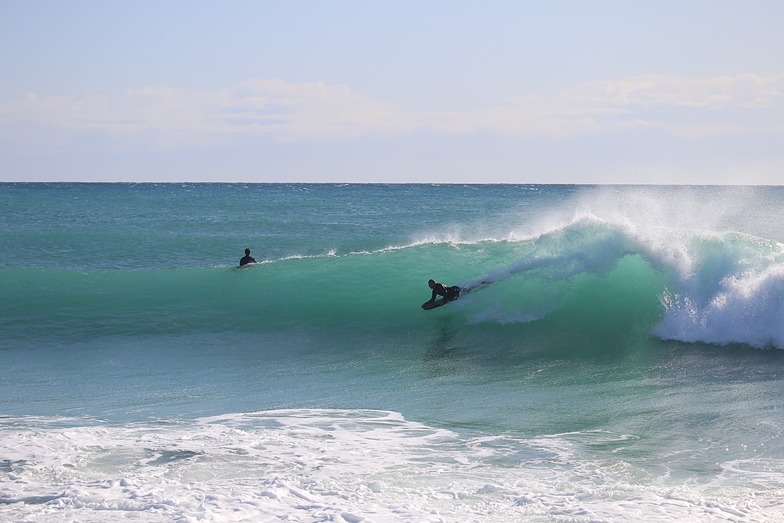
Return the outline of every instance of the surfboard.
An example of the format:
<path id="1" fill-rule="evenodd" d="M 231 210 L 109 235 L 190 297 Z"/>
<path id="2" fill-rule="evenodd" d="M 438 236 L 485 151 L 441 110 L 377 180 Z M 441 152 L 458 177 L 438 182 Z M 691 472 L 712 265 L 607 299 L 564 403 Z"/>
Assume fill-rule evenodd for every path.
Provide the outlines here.
<path id="1" fill-rule="evenodd" d="M 444 305 L 449 303 L 442 297 L 431 302 L 431 301 L 426 302 L 421 305 L 421 308 L 425 310 L 430 310 Z"/>

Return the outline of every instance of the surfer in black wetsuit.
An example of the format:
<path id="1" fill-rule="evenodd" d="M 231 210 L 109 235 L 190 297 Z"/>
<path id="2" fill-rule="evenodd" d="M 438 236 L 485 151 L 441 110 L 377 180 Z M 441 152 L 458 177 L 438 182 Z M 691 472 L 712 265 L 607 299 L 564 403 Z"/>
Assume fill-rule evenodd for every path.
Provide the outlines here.
<path id="1" fill-rule="evenodd" d="M 445 302 L 452 301 L 458 298 L 461 290 L 460 286 L 452 286 L 448 287 L 432 279 L 427 282 L 432 291 L 432 296 L 428 303 L 434 302 L 438 296 L 442 296 Z"/>
<path id="2" fill-rule="evenodd" d="M 250 263 L 256 263 L 256 261 L 251 255 L 251 251 L 248 247 L 245 250 L 245 255 L 240 261 L 238 265 L 243 266 Z"/>

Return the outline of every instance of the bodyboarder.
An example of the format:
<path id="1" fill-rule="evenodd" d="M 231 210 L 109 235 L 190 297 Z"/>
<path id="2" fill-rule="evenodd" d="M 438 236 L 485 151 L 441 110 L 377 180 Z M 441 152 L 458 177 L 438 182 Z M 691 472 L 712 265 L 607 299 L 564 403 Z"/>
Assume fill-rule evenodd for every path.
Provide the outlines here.
<path id="1" fill-rule="evenodd" d="M 431 303 L 435 301 L 438 296 L 442 296 L 445 302 L 449 302 L 458 298 L 462 287 L 456 286 L 452 286 L 448 287 L 432 279 L 427 282 L 432 291 L 431 299 L 427 303 Z"/>

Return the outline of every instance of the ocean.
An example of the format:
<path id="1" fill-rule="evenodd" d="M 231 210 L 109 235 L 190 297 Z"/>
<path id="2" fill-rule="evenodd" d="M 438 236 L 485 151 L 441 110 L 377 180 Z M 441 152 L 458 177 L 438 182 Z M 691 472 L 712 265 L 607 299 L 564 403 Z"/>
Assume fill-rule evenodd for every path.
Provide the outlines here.
<path id="1" fill-rule="evenodd" d="M 1 183 L 0 188 L 0 520 L 17 522 L 196 521 L 473 522 L 782 521 L 784 510 L 784 187 L 505 185 L 158 184 Z M 425 312 L 419 305 L 430 299 L 429 279 L 473 290 L 448 305 Z M 250 248 L 258 264 L 237 268 L 245 248 Z"/>

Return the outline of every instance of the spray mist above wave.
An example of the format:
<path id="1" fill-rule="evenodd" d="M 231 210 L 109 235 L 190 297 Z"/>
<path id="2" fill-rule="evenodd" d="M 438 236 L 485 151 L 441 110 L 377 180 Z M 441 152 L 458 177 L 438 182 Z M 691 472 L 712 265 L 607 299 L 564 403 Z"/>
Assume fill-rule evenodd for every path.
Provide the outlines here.
<path id="1" fill-rule="evenodd" d="M 640 188 L 619 193 L 600 193 L 593 201 L 593 208 L 608 220 L 621 224 L 637 249 L 656 269 L 666 271 L 670 277 L 668 287 L 662 293 L 663 320 L 652 330 L 654 334 L 664 339 L 721 344 L 743 343 L 756 347 L 784 348 L 784 253 L 781 223 L 776 220 L 782 202 L 757 188 L 718 188 L 690 187 L 674 191 L 670 188 Z"/>
<path id="2" fill-rule="evenodd" d="M 719 344 L 746 344 L 751 346 L 784 348 L 784 265 L 784 243 L 749 233 L 777 233 L 760 213 L 771 215 L 757 208 L 757 216 L 749 216 L 742 208 L 755 191 L 745 193 L 746 198 L 730 199 L 730 190 L 697 188 L 669 193 L 663 188 L 637 188 L 632 190 L 607 189 L 587 191 L 576 205 L 554 211 L 541 223 L 546 230 L 529 238 L 531 251 L 514 263 L 494 269 L 464 283 L 468 288 L 499 282 L 523 273 L 557 282 L 588 274 L 604 278 L 626 257 L 639 256 L 654 270 L 667 276 L 667 285 L 659 292 L 663 318 L 650 330 L 662 339 Z M 543 316 L 523 310 L 485 311 L 475 317 L 480 320 L 495 318 L 502 323 L 535 321 Z"/>

